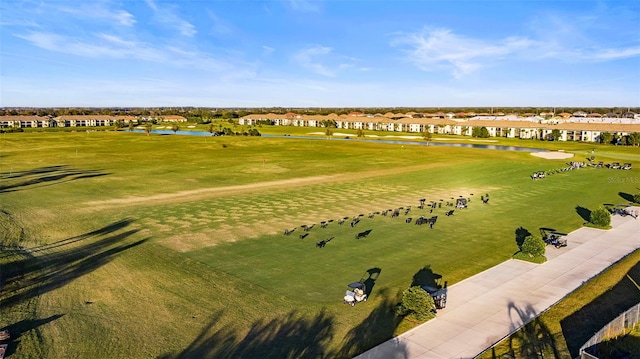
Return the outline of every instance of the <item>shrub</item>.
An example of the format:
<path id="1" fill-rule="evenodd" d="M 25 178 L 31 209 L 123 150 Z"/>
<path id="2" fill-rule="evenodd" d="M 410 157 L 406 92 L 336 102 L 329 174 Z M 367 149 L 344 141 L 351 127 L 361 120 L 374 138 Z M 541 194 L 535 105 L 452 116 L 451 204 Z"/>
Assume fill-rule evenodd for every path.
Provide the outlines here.
<path id="1" fill-rule="evenodd" d="M 539 257 L 544 256 L 546 247 L 545 242 L 541 238 L 537 236 L 529 235 L 524 240 L 521 246 L 521 252 L 525 253 L 532 257 Z"/>
<path id="2" fill-rule="evenodd" d="M 595 210 L 591 212 L 590 218 L 590 222 L 594 225 L 600 227 L 606 227 L 610 226 L 611 220 L 611 214 L 605 207 L 601 206 Z"/>
<path id="3" fill-rule="evenodd" d="M 472 137 L 487 138 L 491 137 L 490 136 L 489 132 L 486 127 L 482 127 L 478 128 L 479 127 L 474 127 L 472 130 Z"/>
<path id="4" fill-rule="evenodd" d="M 420 321 L 425 321 L 435 317 L 435 305 L 433 299 L 425 290 L 418 286 L 414 286 L 407 289 L 403 292 L 401 303 L 397 305 L 395 310 L 397 315 L 402 316 L 408 316 Z"/>
<path id="5" fill-rule="evenodd" d="M 636 203 L 640 203 L 640 193 L 637 193 L 633 195 L 633 201 Z"/>

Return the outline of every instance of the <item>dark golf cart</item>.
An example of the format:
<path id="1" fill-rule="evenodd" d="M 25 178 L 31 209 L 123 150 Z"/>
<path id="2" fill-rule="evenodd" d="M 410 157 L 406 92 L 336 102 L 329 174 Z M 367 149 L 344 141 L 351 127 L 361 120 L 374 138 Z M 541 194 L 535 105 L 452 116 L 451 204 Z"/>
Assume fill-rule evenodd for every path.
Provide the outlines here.
<path id="1" fill-rule="evenodd" d="M 552 245 L 557 248 L 568 246 L 567 245 L 566 233 L 557 232 L 555 229 L 547 228 L 540 228 L 542 238 L 547 245 Z"/>
<path id="2" fill-rule="evenodd" d="M 433 299 L 435 304 L 436 309 L 442 309 L 446 307 L 447 295 L 447 287 L 440 288 L 431 286 L 422 286 L 422 289 L 426 291 Z"/>

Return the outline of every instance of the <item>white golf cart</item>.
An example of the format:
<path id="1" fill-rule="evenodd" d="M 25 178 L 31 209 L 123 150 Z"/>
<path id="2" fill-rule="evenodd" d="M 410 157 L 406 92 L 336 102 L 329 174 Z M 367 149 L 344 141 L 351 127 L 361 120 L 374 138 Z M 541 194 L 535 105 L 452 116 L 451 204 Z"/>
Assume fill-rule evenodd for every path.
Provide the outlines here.
<path id="1" fill-rule="evenodd" d="M 358 282 L 353 283 L 349 284 L 347 289 L 343 300 L 344 304 L 348 304 L 354 307 L 356 303 L 363 302 L 367 300 L 366 287 L 364 283 Z"/>

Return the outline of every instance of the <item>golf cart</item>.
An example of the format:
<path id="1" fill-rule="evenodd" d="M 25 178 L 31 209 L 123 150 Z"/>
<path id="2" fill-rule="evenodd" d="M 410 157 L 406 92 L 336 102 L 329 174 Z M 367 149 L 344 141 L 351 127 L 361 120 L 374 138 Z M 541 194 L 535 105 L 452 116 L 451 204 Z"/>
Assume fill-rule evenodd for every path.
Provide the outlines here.
<path id="1" fill-rule="evenodd" d="M 547 228 L 540 228 L 540 233 L 541 231 L 542 238 L 547 245 L 552 245 L 558 248 L 567 246 L 567 239 L 564 237 L 568 234 L 564 233 L 558 232 L 553 229 Z"/>
<path id="2" fill-rule="evenodd" d="M 367 300 L 366 287 L 364 283 L 358 282 L 353 282 L 347 286 L 348 288 L 346 291 L 343 302 L 345 304 L 349 304 L 354 307 L 356 303 L 363 302 Z"/>
<path id="3" fill-rule="evenodd" d="M 429 286 L 422 286 L 423 291 L 424 290 L 433 298 L 436 309 L 442 309 L 446 307 L 447 295 L 447 287 L 445 282 L 445 286 L 437 285 L 437 287 Z"/>

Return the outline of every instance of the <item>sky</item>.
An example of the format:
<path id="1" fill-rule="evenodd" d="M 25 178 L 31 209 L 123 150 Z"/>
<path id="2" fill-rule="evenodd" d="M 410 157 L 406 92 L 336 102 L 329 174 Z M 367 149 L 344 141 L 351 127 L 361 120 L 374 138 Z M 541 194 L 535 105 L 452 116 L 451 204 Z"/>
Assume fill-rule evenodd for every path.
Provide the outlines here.
<path id="1" fill-rule="evenodd" d="M 209 107 L 481 107 L 498 106 L 521 107 L 640 107 L 640 1 L 618 1 L 450 0 L 376 1 L 354 0 L 181 0 L 0 0 L 0 107 L 165 107 L 182 106 Z"/>

